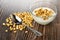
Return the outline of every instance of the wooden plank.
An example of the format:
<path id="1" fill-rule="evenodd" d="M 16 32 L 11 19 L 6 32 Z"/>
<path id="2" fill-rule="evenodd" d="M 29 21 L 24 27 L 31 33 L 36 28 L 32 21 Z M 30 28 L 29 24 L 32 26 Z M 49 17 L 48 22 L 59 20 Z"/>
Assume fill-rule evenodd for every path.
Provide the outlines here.
<path id="1" fill-rule="evenodd" d="M 59 5 L 60 0 L 58 0 L 58 5 L 57 5 L 57 8 L 58 8 L 58 14 L 56 18 L 52 23 L 48 24 L 48 25 L 44 26 L 43 25 L 40 25 L 36 23 L 36 25 L 34 25 L 38 27 L 38 31 L 40 31 L 44 35 L 40 37 L 37 37 L 35 40 L 60 40 L 60 12 L 59 11 L 60 11 L 60 5 Z M 28 37 L 26 34 L 24 34 L 25 39 L 22 38 L 22 39 L 20 35 L 22 33 L 18 32 L 17 34 L 13 34 L 14 33 L 8 32 L 7 34 L 6 32 L 3 31 L 5 30 L 5 27 L 3 27 L 0 25 L 0 40 L 26 40 L 27 39 L 28 40 L 27 36 Z M 5 15 L 3 14 L 4 17 Z M 2 23 L 0 22 L 0 24 Z M 2 16 L 0 17 L 1 18 Z M 6 13 L 5 13 L 6 14 Z M 4 20 L 4 19 L 3 19 Z M 2 21 L 2 20 L 1 20 Z M 20 38 L 21 38 L 21 39 Z"/>

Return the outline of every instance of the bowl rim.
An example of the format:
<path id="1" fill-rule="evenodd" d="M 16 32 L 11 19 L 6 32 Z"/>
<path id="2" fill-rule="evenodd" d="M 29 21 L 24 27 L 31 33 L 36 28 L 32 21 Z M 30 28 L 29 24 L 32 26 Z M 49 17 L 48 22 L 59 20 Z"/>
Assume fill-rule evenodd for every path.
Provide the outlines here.
<path id="1" fill-rule="evenodd" d="M 32 15 L 36 17 L 39 17 L 37 16 L 32 13 L 34 11 L 31 11 L 32 6 L 31 8 L 32 5 L 33 7 L 33 4 L 41 2 L 44 3 L 48 3 L 53 5 L 54 7 L 54 8 L 56 11 L 52 10 L 56 13 L 57 16 L 57 6 L 54 4 L 52 3 L 54 2 L 44 1 L 35 1 L 37 2 L 33 2 L 29 7 L 29 11 L 30 9 L 29 13 L 30 11 Z M 49 8 L 49 7 L 45 7 L 48 8 Z M 51 9 L 52 8 L 50 8 L 50 9 Z"/>

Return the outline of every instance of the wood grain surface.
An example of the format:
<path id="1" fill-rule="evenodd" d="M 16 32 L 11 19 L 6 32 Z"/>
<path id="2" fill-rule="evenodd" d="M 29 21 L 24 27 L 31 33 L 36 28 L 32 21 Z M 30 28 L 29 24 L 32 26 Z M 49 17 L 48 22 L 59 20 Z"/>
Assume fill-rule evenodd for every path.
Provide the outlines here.
<path id="1" fill-rule="evenodd" d="M 57 9 L 58 11 L 57 12 L 58 12 L 58 14 L 55 20 L 49 24 L 45 26 L 42 25 L 39 25 L 39 24 L 36 25 L 35 26 L 38 26 L 38 31 L 42 32 L 43 36 L 40 37 L 38 37 L 35 40 L 60 40 L 60 5 L 59 2 L 60 2 L 60 0 L 58 0 L 58 2 L 57 2 Z M 0 26 L 0 40 L 26 40 L 26 39 L 19 39 L 19 36 L 17 37 L 17 39 L 15 39 L 16 37 L 15 36 L 20 33 L 14 34 L 9 32 L 9 33 L 5 33 L 2 29 L 4 28 L 5 29 L 4 27 L 3 28 Z M 1 21 L 0 21 L 0 24 L 1 24 Z M 2 15 L 0 17 L 1 18 Z M 3 14 L 4 17 L 4 14 Z M 1 12 L 0 13 L 1 14 Z M 2 34 L 4 34 L 2 35 Z M 1 20 L 1 19 L 0 19 Z M 5 34 L 6 34 L 6 35 Z M 26 36 L 26 35 L 25 35 Z"/>

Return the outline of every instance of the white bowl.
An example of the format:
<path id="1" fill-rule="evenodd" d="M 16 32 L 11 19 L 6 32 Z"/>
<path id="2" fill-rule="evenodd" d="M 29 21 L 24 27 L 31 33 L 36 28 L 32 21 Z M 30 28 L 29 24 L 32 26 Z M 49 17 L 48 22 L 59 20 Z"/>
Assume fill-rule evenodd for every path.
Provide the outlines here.
<path id="1" fill-rule="evenodd" d="M 46 1 L 39 1 L 37 2 L 31 4 L 33 5 L 30 5 L 30 11 L 35 21 L 40 24 L 45 25 L 53 21 L 56 17 L 57 13 L 57 9 L 55 5 L 50 2 Z M 53 17 L 49 19 L 51 20 L 42 21 L 42 19 L 41 19 L 35 15 L 34 16 L 33 12 L 36 8 L 40 8 L 38 7 L 44 7 L 52 9 L 55 13 L 56 15 Z"/>

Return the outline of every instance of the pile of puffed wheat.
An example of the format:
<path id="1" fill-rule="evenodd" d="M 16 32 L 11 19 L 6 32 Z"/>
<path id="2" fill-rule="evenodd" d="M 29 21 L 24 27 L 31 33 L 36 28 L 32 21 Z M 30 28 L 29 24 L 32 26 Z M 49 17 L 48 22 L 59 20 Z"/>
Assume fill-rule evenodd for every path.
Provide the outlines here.
<path id="1" fill-rule="evenodd" d="M 18 25 L 14 22 L 13 22 L 11 17 L 6 18 L 6 22 L 2 24 L 5 26 L 10 28 L 9 29 L 9 30 L 14 32 L 14 33 L 18 32 L 15 30 L 22 30 L 26 28 L 25 24 L 24 26 L 23 23 L 24 23 L 30 27 L 33 27 L 32 23 L 33 21 L 33 17 L 32 19 L 31 13 L 27 12 L 17 12 L 12 14 L 16 15 L 22 19 L 22 23 L 23 24 Z M 4 30 L 7 32 L 8 32 L 8 30 Z M 27 31 L 26 30 L 26 32 L 27 32 Z"/>

